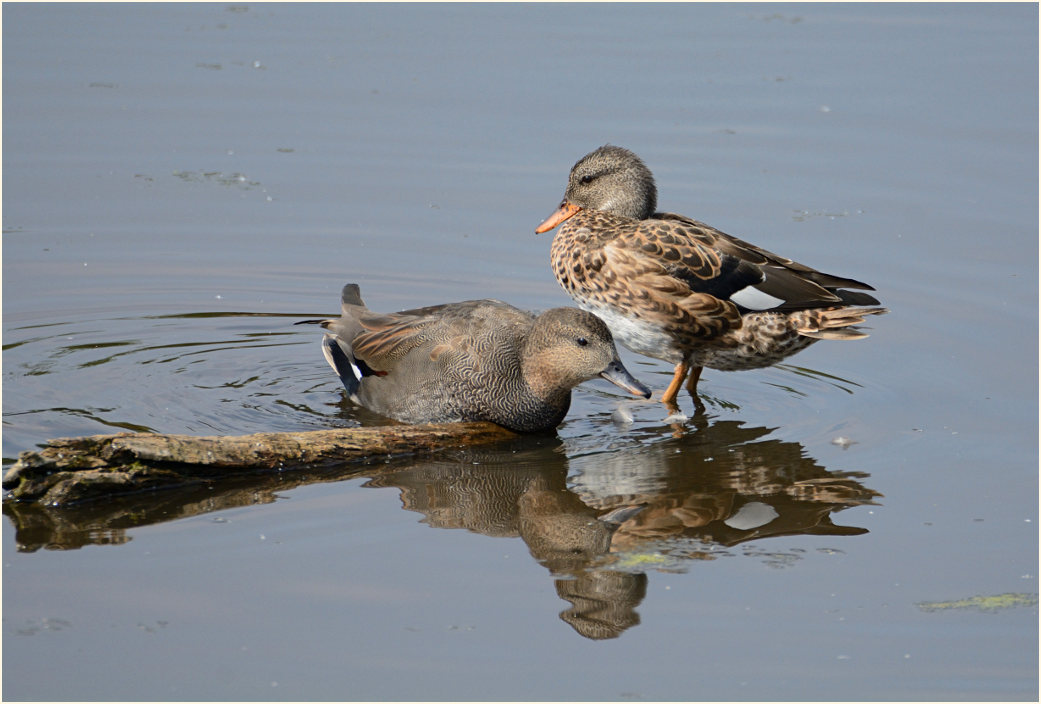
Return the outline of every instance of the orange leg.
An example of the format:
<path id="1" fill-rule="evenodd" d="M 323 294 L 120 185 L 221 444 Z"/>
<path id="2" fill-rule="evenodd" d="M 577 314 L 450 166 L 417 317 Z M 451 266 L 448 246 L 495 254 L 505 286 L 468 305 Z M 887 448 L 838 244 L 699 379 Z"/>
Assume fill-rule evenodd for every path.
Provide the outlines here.
<path id="1" fill-rule="evenodd" d="M 686 363 L 682 362 L 676 365 L 673 378 L 663 395 L 661 401 L 668 407 L 671 412 L 675 412 L 678 408 L 676 401 L 680 388 L 690 368 Z"/>
<path id="2" fill-rule="evenodd" d="M 687 381 L 686 388 L 691 395 L 697 402 L 697 387 L 700 376 L 703 370 L 703 366 L 696 366 L 691 369 L 690 375 Z"/>

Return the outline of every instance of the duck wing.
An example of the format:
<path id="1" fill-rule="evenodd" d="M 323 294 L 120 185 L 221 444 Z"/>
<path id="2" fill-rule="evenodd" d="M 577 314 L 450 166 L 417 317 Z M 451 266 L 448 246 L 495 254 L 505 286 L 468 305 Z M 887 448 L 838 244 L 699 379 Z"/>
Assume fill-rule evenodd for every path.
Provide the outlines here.
<path id="1" fill-rule="evenodd" d="M 709 340 L 741 325 L 740 311 L 729 300 L 720 284 L 744 277 L 745 272 L 728 270 L 733 261 L 723 262 L 710 250 L 665 238 L 661 240 L 635 231 L 584 251 L 580 256 L 579 267 L 586 275 L 569 279 L 582 289 L 583 298 L 623 310 L 637 318 L 656 323 L 667 329 Z"/>
<path id="2" fill-rule="evenodd" d="M 386 371 L 418 347 L 436 342 L 436 335 L 431 334 L 443 319 L 438 314 L 444 306 L 437 306 L 426 309 L 392 314 L 368 314 L 357 317 L 362 330 L 350 343 L 356 357 L 364 360 L 371 368 Z"/>
<path id="3" fill-rule="evenodd" d="M 839 305 L 876 305 L 879 301 L 868 294 L 842 289 L 875 290 L 871 286 L 856 280 L 824 273 L 788 258 L 778 255 L 688 217 L 673 213 L 658 213 L 640 224 L 671 232 L 677 237 L 695 242 L 718 253 L 722 258 L 731 257 L 759 271 L 761 279 L 753 285 L 754 292 L 764 294 L 769 298 L 761 298 L 750 290 L 743 294 L 747 304 L 742 303 L 740 297 L 734 301 L 748 310 L 792 310 Z"/>
<path id="4" fill-rule="evenodd" d="M 362 330 L 354 337 L 352 344 L 355 355 L 376 369 L 390 370 L 397 362 L 420 348 L 427 349 L 431 359 L 441 356 L 449 349 L 469 354 L 470 347 L 459 342 L 479 336 L 489 339 L 499 337 L 512 338 L 531 326 L 533 319 L 531 315 L 493 298 L 436 305 L 388 314 L 379 314 L 366 311 L 356 317 Z"/>

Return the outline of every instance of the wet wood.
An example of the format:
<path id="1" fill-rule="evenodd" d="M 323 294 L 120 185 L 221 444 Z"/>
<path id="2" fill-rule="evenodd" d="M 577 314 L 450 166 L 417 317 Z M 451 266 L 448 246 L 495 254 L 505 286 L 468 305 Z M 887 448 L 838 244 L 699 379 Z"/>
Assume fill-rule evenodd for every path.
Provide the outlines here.
<path id="1" fill-rule="evenodd" d="M 382 461 L 395 456 L 427 453 L 457 446 L 493 443 L 518 437 L 513 432 L 489 423 L 455 423 L 445 424 L 387 426 L 284 433 L 264 433 L 242 436 L 196 436 L 143 433 L 125 433 L 50 440 L 39 450 L 23 452 L 4 477 L 3 486 L 12 499 L 62 505 L 133 492 L 188 485 L 259 472 L 280 472 L 352 462 Z"/>

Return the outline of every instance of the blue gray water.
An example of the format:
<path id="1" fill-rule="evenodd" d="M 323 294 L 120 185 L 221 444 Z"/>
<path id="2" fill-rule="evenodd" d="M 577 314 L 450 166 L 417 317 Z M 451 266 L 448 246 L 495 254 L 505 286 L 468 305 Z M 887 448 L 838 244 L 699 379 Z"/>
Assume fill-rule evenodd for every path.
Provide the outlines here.
<path id="1" fill-rule="evenodd" d="M 3 526 L 3 698 L 8 699 L 174 699 L 1037 700 L 1038 316 L 1038 10 L 1036 4 L 298 5 L 242 4 L 4 4 L 3 15 L 3 452 L 5 464 L 46 438 L 134 430 L 204 434 L 313 429 L 373 422 L 348 404 L 321 356 L 316 330 L 291 323 L 336 312 L 340 286 L 355 280 L 375 310 L 489 296 L 535 310 L 568 303 L 547 266 L 550 237 L 532 230 L 559 202 L 571 164 L 607 141 L 635 150 L 657 175 L 661 207 L 687 214 L 817 268 L 871 282 L 892 313 L 872 321 L 868 340 L 818 344 L 778 368 L 735 374 L 707 371 L 700 383 L 708 413 L 672 428 L 658 404 L 624 400 L 606 382 L 583 384 L 559 433 L 505 448 L 259 480 L 61 511 L 5 504 Z M 659 390 L 670 379 L 667 364 L 622 353 L 632 372 Z"/>

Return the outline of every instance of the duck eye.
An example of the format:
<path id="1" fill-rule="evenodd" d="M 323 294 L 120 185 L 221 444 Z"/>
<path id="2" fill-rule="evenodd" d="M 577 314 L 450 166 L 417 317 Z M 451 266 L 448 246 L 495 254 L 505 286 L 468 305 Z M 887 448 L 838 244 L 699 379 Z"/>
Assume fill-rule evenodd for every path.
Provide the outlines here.
<path id="1" fill-rule="evenodd" d="M 588 340 L 584 337 L 577 337 L 576 342 L 579 346 L 584 347 L 588 345 Z"/>
<path id="2" fill-rule="evenodd" d="M 579 179 L 581 184 L 588 184 L 594 180 L 594 175 L 588 174 L 583 176 Z"/>

